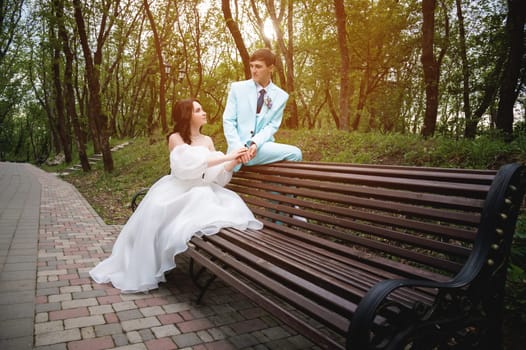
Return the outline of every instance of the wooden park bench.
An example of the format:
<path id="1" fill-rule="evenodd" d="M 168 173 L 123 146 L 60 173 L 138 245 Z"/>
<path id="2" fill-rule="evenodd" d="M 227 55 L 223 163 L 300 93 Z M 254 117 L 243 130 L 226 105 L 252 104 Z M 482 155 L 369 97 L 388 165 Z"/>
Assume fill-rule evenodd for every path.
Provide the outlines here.
<path id="1" fill-rule="evenodd" d="M 265 225 L 260 231 L 225 229 L 215 235 L 192 239 L 189 250 L 191 276 L 201 290 L 199 301 L 216 277 L 241 292 L 270 313 L 323 348 L 374 349 L 498 349 L 502 343 L 503 295 L 510 248 L 526 185 L 526 167 L 518 163 L 505 165 L 499 171 L 303 162 L 282 162 L 263 166 L 245 167 L 235 175 L 228 187 L 242 196 L 253 212 Z"/>

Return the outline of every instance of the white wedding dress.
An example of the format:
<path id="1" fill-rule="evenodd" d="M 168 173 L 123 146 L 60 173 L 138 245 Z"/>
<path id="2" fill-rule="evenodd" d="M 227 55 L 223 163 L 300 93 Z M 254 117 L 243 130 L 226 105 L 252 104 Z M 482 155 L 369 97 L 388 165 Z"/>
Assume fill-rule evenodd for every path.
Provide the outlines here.
<path id="1" fill-rule="evenodd" d="M 214 154 L 205 146 L 193 146 L 182 144 L 174 148 L 170 153 L 170 162 L 171 174 L 163 177 L 152 186 L 120 233 L 113 247 L 111 256 L 101 262 L 88 273 L 98 283 L 111 283 L 123 293 L 143 292 L 158 287 L 158 283 L 165 281 L 164 273 L 175 267 L 174 256 L 186 250 L 189 241 L 194 235 L 198 236 L 216 234 L 222 227 L 234 227 L 238 229 L 260 229 L 264 226 L 253 215 L 241 198 L 234 192 L 224 188 L 232 176 L 232 172 L 225 171 L 223 164 L 207 168 L 207 158 Z"/>

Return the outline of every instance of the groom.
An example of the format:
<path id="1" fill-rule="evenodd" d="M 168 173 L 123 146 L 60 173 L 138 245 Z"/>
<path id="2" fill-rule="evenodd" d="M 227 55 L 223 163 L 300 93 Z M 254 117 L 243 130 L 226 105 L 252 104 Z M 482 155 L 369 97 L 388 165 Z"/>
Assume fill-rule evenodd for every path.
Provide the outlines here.
<path id="1" fill-rule="evenodd" d="M 255 51 L 250 58 L 251 79 L 232 83 L 230 89 L 223 117 L 223 124 L 224 132 L 228 145 L 227 153 L 245 146 L 250 150 L 242 160 L 242 164 L 249 165 L 265 164 L 283 160 L 296 161 L 302 161 L 302 154 L 300 149 L 294 146 L 274 142 L 274 136 L 281 124 L 288 95 L 285 91 L 272 83 L 271 78 L 275 65 L 276 56 L 268 49 L 264 48 Z M 238 164 L 236 171 L 242 166 Z"/>

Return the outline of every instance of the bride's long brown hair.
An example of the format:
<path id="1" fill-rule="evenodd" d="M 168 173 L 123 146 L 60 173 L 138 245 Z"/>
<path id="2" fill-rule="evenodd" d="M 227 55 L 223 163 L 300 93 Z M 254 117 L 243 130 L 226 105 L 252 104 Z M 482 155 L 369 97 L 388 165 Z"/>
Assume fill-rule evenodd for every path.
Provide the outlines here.
<path id="1" fill-rule="evenodd" d="M 172 109 L 172 113 L 171 116 L 173 124 L 174 125 L 172 130 L 167 136 L 167 140 L 171 134 L 178 132 L 185 143 L 191 144 L 191 131 L 190 127 L 194 109 L 193 102 L 200 102 L 194 98 L 188 98 L 181 100 L 177 101 L 175 105 Z"/>

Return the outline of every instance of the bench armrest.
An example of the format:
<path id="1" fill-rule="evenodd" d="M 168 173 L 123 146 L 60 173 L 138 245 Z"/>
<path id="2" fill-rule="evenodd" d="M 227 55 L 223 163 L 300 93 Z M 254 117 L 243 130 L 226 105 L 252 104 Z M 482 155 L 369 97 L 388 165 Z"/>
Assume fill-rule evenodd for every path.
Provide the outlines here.
<path id="1" fill-rule="evenodd" d="M 360 302 L 351 322 L 347 339 L 347 349 L 395 349 L 404 348 L 403 344 L 408 344 L 421 335 L 425 335 L 444 322 L 452 321 L 452 319 L 446 316 L 447 310 L 458 306 L 459 299 L 464 299 L 463 286 L 459 281 L 443 282 L 437 282 L 418 280 L 384 280 L 372 287 Z M 416 303 L 410 307 L 389 297 L 402 288 L 421 288 L 438 289 L 439 291 L 433 304 L 427 305 Z M 424 344 L 431 344 L 433 340 L 423 338 Z M 443 322 L 440 317 L 444 317 Z"/>
<path id="2" fill-rule="evenodd" d="M 507 266 L 512 240 L 526 185 L 526 171 L 524 165 L 516 163 L 503 166 L 496 175 L 484 203 L 479 227 L 472 252 L 463 267 L 453 279 L 443 282 L 403 279 L 381 281 L 371 288 L 359 304 L 352 318 L 347 339 L 347 349 L 401 349 L 409 345 L 413 348 L 420 348 L 419 345 L 426 344 L 425 348 L 442 347 L 449 347 L 452 343 L 459 344 L 458 349 L 477 348 L 483 343 L 488 349 L 497 348 L 501 340 L 501 332 L 504 286 Z M 400 297 L 396 298 L 395 292 L 403 288 L 435 290 L 435 297 L 429 304 L 413 303 Z"/>
<path id="3" fill-rule="evenodd" d="M 143 188 L 135 193 L 133 196 L 130 204 L 132 212 L 134 212 L 137 208 L 140 202 L 147 193 L 149 189 L 150 188 Z"/>

